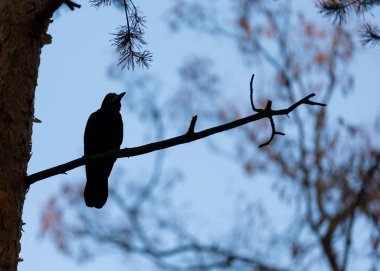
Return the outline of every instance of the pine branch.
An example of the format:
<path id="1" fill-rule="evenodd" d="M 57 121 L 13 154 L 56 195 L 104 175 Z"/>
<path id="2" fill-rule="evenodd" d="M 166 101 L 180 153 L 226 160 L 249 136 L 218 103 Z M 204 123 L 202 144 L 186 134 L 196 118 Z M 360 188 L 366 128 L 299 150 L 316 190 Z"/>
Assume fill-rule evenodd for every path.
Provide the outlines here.
<path id="1" fill-rule="evenodd" d="M 361 40 L 363 44 L 369 44 L 372 46 L 376 46 L 380 41 L 380 30 L 378 26 L 367 23 L 363 25 L 361 31 Z"/>
<path id="2" fill-rule="evenodd" d="M 148 43 L 144 40 L 145 26 L 145 17 L 141 16 L 141 11 L 134 5 L 133 0 L 91 0 L 90 2 L 94 7 L 99 8 L 103 6 L 108 6 L 115 2 L 123 6 L 126 20 L 126 25 L 122 25 L 118 27 L 117 32 L 113 34 L 112 45 L 115 46 L 119 56 L 119 64 L 123 68 L 127 67 L 127 69 L 134 69 L 136 65 L 147 68 L 152 59 L 152 55 L 150 51 L 142 49 Z"/>
<path id="3" fill-rule="evenodd" d="M 348 15 L 351 11 L 359 15 L 367 12 L 375 6 L 380 4 L 380 0 L 320 0 L 317 2 L 317 6 L 322 14 L 328 17 L 333 17 L 334 22 L 338 21 L 340 23 L 345 22 Z"/>
<path id="4" fill-rule="evenodd" d="M 334 22 L 345 23 L 348 16 L 351 11 L 355 13 L 364 17 L 365 13 L 369 12 L 373 7 L 380 5 L 380 0 L 320 0 L 317 2 L 317 6 L 322 14 L 325 16 L 332 18 Z M 378 26 L 368 23 L 364 22 L 360 34 L 361 40 L 363 45 L 369 44 L 372 46 L 376 46 L 380 41 L 380 30 Z"/>
<path id="5" fill-rule="evenodd" d="M 342 1 L 330 0 L 322 0 L 317 2 L 317 6 L 322 14 L 327 17 L 332 18 L 333 18 L 334 23 L 335 22 L 341 23 L 345 21 L 348 11 L 350 7 L 350 2 L 346 0 Z"/>

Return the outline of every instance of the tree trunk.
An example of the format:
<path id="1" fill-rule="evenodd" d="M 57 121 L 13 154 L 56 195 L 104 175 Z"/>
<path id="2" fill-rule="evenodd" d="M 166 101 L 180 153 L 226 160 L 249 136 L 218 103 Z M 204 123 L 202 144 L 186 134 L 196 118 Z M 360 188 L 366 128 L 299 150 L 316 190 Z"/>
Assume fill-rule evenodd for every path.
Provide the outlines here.
<path id="1" fill-rule="evenodd" d="M 21 217 L 26 191 L 25 179 L 27 167 L 31 152 L 32 121 L 34 112 L 34 99 L 37 80 L 41 49 L 47 36 L 45 34 L 49 19 L 44 16 L 42 22 L 36 23 L 37 14 L 44 1 L 38 0 L 13 0 L 11 1 L 1 1 L 0 6 L 0 270 L 16 271 L 19 258 L 22 221 Z"/>

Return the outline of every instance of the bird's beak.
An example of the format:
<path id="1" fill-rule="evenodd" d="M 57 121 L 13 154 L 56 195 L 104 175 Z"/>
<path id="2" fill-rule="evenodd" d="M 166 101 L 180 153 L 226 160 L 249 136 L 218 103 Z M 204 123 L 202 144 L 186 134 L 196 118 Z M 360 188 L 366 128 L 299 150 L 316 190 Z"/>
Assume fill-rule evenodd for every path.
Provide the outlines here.
<path id="1" fill-rule="evenodd" d="M 127 92 L 123 92 L 121 93 L 114 98 L 116 102 L 117 101 L 120 102 L 123 97 L 126 93 Z"/>

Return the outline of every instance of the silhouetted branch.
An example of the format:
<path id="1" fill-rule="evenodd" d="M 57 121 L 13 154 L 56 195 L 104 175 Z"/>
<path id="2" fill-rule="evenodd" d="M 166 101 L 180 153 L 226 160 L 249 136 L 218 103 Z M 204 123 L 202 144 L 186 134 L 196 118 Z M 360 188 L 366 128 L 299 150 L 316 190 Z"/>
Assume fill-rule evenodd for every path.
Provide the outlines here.
<path id="1" fill-rule="evenodd" d="M 255 112 L 260 112 L 260 109 L 257 109 L 254 104 L 253 97 L 253 86 L 254 74 L 252 74 L 250 82 L 250 101 L 252 109 Z"/>
<path id="2" fill-rule="evenodd" d="M 126 148 L 107 152 L 80 158 L 58 166 L 33 174 L 27 177 L 27 182 L 29 185 L 41 180 L 60 174 L 64 174 L 68 171 L 91 162 L 113 158 L 131 157 L 140 155 L 160 150 L 182 144 L 188 143 L 194 141 L 222 132 L 265 118 L 271 118 L 277 115 L 286 115 L 302 104 L 325 106 L 325 104 L 314 102 L 309 100 L 316 95 L 312 93 L 297 102 L 286 109 L 277 110 L 273 110 L 269 107 L 262 111 L 256 114 L 243 118 L 221 125 L 198 132 L 190 133 L 186 133 L 180 136 L 132 148 Z M 194 125 L 195 125 L 194 117 L 193 119 Z"/>
<path id="3" fill-rule="evenodd" d="M 63 2 L 65 2 L 65 3 L 72 12 L 73 10 L 74 12 L 75 8 L 80 8 L 81 6 L 81 5 L 76 3 L 72 1 L 67 0 Z"/>
<path id="4" fill-rule="evenodd" d="M 268 100 L 265 110 L 255 107 L 253 100 L 253 84 L 254 74 L 253 74 L 250 81 L 250 101 L 252 109 L 255 112 L 271 111 L 272 101 L 270 100 Z M 269 117 L 272 131 L 271 136 L 268 141 L 260 145 L 259 144 L 259 148 L 263 147 L 270 144 L 276 135 L 285 135 L 285 134 L 281 132 L 277 132 L 275 128 L 275 124 L 272 116 Z"/>
<path id="5" fill-rule="evenodd" d="M 270 144 L 276 135 L 285 135 L 285 133 L 279 132 L 277 132 L 275 128 L 275 124 L 272 116 L 269 117 L 269 118 L 271 126 L 272 131 L 270 139 L 266 142 L 260 145 L 259 148 L 263 147 Z M 272 101 L 269 100 L 266 107 L 264 111 L 268 110 L 273 110 L 271 109 Z"/>
<path id="6" fill-rule="evenodd" d="M 64 0 L 50 0 L 52 1 L 48 1 L 46 5 L 39 13 L 36 17 L 37 19 L 37 21 L 42 22 L 52 17 L 53 13 L 66 1 Z"/>
<path id="7" fill-rule="evenodd" d="M 41 22 L 50 18 L 51 18 L 55 11 L 59 9 L 62 5 L 62 4 L 66 4 L 70 10 L 74 10 L 75 8 L 79 8 L 82 6 L 70 0 L 51 0 L 49 1 L 48 1 L 44 8 L 41 10 L 37 16 L 37 20 Z"/>
<path id="8" fill-rule="evenodd" d="M 263 112 L 272 112 L 272 101 L 268 100 L 267 104 L 265 109 L 260 109 L 256 107 L 255 106 L 253 100 L 253 84 L 254 74 L 253 74 L 250 81 L 250 100 L 251 106 L 253 111 L 258 113 Z M 271 136 L 268 141 L 258 146 L 260 148 L 270 144 L 276 135 L 285 135 L 285 133 L 279 132 L 276 131 L 275 124 L 273 119 L 273 115 L 268 114 L 268 117 L 270 121 L 272 131 Z M 311 105 L 325 106 L 325 104 L 321 103 L 313 102 L 309 100 L 311 96 L 310 95 L 291 106 L 290 108 L 292 108 L 291 111 L 295 109 L 299 104 L 300 102 Z"/>

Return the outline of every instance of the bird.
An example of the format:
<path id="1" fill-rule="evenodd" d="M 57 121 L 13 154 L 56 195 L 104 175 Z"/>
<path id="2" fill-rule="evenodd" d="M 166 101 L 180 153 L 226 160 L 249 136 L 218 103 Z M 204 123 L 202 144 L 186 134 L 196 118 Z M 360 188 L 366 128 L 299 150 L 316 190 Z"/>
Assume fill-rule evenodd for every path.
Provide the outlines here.
<path id="1" fill-rule="evenodd" d="M 120 148 L 123 138 L 123 121 L 120 113 L 121 105 L 121 100 L 125 94 L 125 91 L 119 94 L 113 93 L 108 93 L 105 97 L 99 109 L 90 115 L 85 128 L 84 137 L 84 157 L 108 151 L 121 149 Z M 108 179 L 116 159 L 114 158 L 87 163 L 85 167 L 87 181 L 84 190 L 84 201 L 88 207 L 102 208 L 106 203 L 108 196 Z"/>

